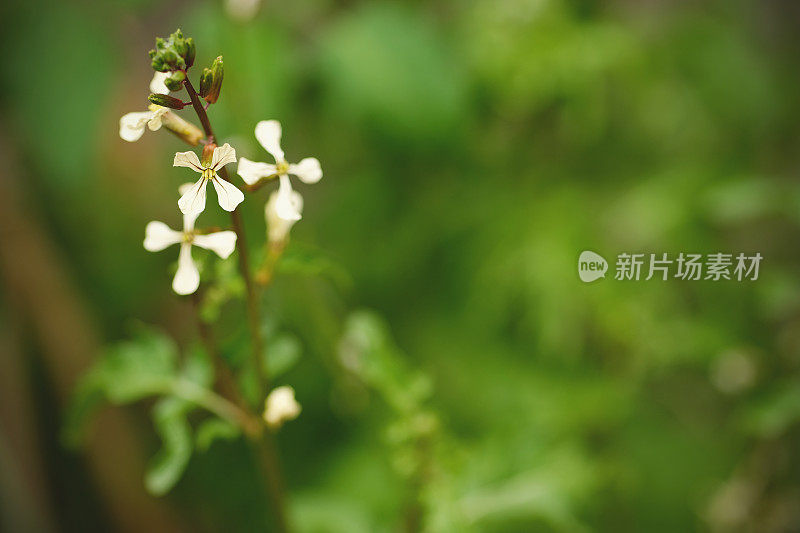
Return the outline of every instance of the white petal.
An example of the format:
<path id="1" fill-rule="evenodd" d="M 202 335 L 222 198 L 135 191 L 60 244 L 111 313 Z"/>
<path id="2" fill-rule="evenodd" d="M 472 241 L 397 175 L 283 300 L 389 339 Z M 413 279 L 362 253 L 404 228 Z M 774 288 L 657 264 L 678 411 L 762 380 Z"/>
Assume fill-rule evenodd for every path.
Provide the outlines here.
<path id="1" fill-rule="evenodd" d="M 120 118 L 120 127 L 119 134 L 122 139 L 131 142 L 137 141 L 143 134 L 147 123 L 153 115 L 148 111 L 146 112 L 134 112 L 128 113 Z"/>
<path id="2" fill-rule="evenodd" d="M 281 126 L 279 122 L 275 120 L 269 120 L 267 121 L 260 121 L 255 128 L 255 135 L 260 144 L 274 157 L 277 162 L 284 161 L 284 153 L 280 146 L 281 134 Z"/>
<path id="3" fill-rule="evenodd" d="M 216 191 L 220 207 L 227 211 L 233 211 L 244 199 L 244 194 L 235 186 L 231 183 L 215 175 L 212 180 Z"/>
<path id="4" fill-rule="evenodd" d="M 199 159 L 196 153 L 192 151 L 188 151 L 186 152 L 179 152 L 175 154 L 173 166 L 178 167 L 186 167 L 191 168 L 197 172 L 202 173 L 203 168 Z"/>
<path id="5" fill-rule="evenodd" d="M 171 74 L 167 72 L 156 72 L 151 80 L 149 88 L 152 93 L 161 94 L 169 94 L 169 89 L 165 86 L 164 80 L 170 76 Z"/>
<path id="6" fill-rule="evenodd" d="M 152 221 L 147 224 L 145 232 L 144 247 L 147 250 L 153 252 L 161 251 L 171 245 L 181 242 L 183 236 L 182 232 L 173 230 L 162 222 L 156 221 Z"/>
<path id="7" fill-rule="evenodd" d="M 261 178 L 273 175 L 276 173 L 276 165 L 272 164 L 251 161 L 244 157 L 240 157 L 237 172 L 248 185 L 253 185 Z"/>
<path id="8" fill-rule="evenodd" d="M 265 208 L 265 216 L 267 224 L 269 241 L 274 242 L 280 242 L 285 240 L 288 235 L 290 230 L 297 220 L 289 220 L 282 218 L 277 214 L 276 207 L 278 200 L 279 192 L 275 191 L 270 196 Z M 297 213 L 302 213 L 303 201 L 302 197 L 297 191 L 291 191 L 291 203 Z"/>
<path id="9" fill-rule="evenodd" d="M 183 214 L 183 224 L 184 232 L 187 233 L 193 231 L 195 226 L 195 223 L 200 213 L 192 213 L 188 214 Z"/>
<path id="10" fill-rule="evenodd" d="M 198 215 L 204 210 L 206 201 L 206 179 L 201 177 L 178 201 L 178 207 L 184 215 Z"/>
<path id="11" fill-rule="evenodd" d="M 212 156 L 212 160 L 210 168 L 214 170 L 218 170 L 227 164 L 235 162 L 236 158 L 235 149 L 231 147 L 227 142 L 225 144 L 214 149 Z"/>
<path id="12" fill-rule="evenodd" d="M 293 192 L 289 178 L 286 174 L 279 177 L 280 181 L 275 207 L 275 211 L 280 218 L 293 221 L 300 220 L 301 216 L 299 211 L 293 200 Z"/>
<path id="13" fill-rule="evenodd" d="M 290 165 L 289 168 L 289 173 L 296 176 L 305 183 L 312 184 L 318 182 L 322 177 L 322 172 L 320 162 L 314 157 L 302 159 L 299 163 Z"/>
<path id="14" fill-rule="evenodd" d="M 178 191 L 180 196 L 185 195 L 194 184 L 195 186 L 195 182 L 187 182 L 181 185 L 180 184 Z"/>
<path id="15" fill-rule="evenodd" d="M 212 251 L 225 260 L 235 250 L 236 234 L 232 231 L 222 231 L 205 235 L 196 235 L 192 244 Z"/>
<path id="16" fill-rule="evenodd" d="M 167 113 L 169 109 L 163 106 L 151 105 L 152 116 L 147 123 L 148 127 L 151 131 L 155 131 L 161 128 L 162 122 L 162 116 Z"/>
<path id="17" fill-rule="evenodd" d="M 190 294 L 195 292 L 199 285 L 199 271 L 191 256 L 191 246 L 188 242 L 181 245 L 178 262 L 178 269 L 173 280 L 172 288 L 177 294 L 184 295 Z"/>

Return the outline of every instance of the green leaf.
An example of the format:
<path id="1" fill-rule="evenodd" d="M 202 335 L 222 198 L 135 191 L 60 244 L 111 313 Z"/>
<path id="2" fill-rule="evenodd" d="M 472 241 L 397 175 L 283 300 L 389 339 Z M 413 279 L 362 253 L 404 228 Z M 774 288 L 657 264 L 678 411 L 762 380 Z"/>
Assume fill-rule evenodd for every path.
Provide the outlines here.
<path id="1" fill-rule="evenodd" d="M 90 379 L 95 381 L 112 403 L 129 403 L 164 391 L 175 376 L 177 371 L 178 353 L 176 345 L 169 337 L 155 330 L 141 327 L 135 339 L 119 343 L 108 350 L 106 357 L 97 364 Z"/>
<path id="2" fill-rule="evenodd" d="M 149 466 L 145 476 L 145 485 L 148 491 L 155 495 L 162 495 L 169 491 L 177 482 L 185 470 L 192 453 L 192 439 L 191 428 L 186 418 L 186 414 L 191 408 L 191 404 L 185 401 L 174 398 L 166 398 L 159 401 L 153 409 L 153 418 L 156 430 L 162 439 L 162 447 Z"/>
<path id="3" fill-rule="evenodd" d="M 64 416 L 65 422 L 62 436 L 68 445 L 77 445 L 83 435 L 84 427 L 91 415 L 104 400 L 117 404 L 133 402 L 146 397 L 164 393 L 169 390 L 170 384 L 176 375 L 178 357 L 177 348 L 170 338 L 157 330 L 141 325 L 135 329 L 134 338 L 108 347 L 105 353 L 79 381 Z"/>
<path id="4" fill-rule="evenodd" d="M 204 452 L 208 450 L 213 442 L 218 439 L 228 440 L 232 440 L 238 437 L 241 433 L 240 428 L 225 420 L 218 418 L 212 418 L 203 422 L 197 429 L 195 438 L 197 449 Z"/>
<path id="5" fill-rule="evenodd" d="M 385 321 L 373 312 L 362 310 L 352 313 L 348 318 L 340 347 L 340 357 L 346 367 L 366 383 L 375 389 L 391 407 L 400 412 L 411 412 L 418 408 L 432 393 L 432 383 L 428 376 L 411 369 L 405 356 L 395 344 Z"/>

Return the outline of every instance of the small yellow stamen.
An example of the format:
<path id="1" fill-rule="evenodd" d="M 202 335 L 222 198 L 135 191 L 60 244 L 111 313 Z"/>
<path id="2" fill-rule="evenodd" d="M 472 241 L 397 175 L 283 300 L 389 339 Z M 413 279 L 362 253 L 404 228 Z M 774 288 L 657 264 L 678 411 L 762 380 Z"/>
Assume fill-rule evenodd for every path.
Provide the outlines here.
<path id="1" fill-rule="evenodd" d="M 281 161 L 276 164 L 276 174 L 280 175 L 287 174 L 289 170 L 289 163 L 285 161 Z"/>
<path id="2" fill-rule="evenodd" d="M 209 168 L 204 168 L 202 173 L 202 177 L 207 180 L 212 180 L 210 179 L 214 178 L 215 173 L 213 169 Z"/>

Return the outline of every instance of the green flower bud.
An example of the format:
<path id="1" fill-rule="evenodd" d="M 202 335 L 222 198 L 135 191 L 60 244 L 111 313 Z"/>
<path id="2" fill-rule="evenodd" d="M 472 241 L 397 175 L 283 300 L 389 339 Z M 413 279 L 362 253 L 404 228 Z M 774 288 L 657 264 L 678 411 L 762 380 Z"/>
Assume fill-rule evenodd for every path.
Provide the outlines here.
<path id="1" fill-rule="evenodd" d="M 207 102 L 213 104 L 218 100 L 224 75 L 222 56 L 218 56 L 214 61 L 210 69 L 209 68 L 211 78 L 209 87 L 207 93 L 204 97 Z M 202 77 L 201 79 L 201 86 L 202 84 Z"/>
<path id="2" fill-rule="evenodd" d="M 183 83 L 186 78 L 185 72 L 181 71 L 174 71 L 172 75 L 164 80 L 164 83 L 170 91 L 177 91 L 181 90 Z"/>
<path id="3" fill-rule="evenodd" d="M 167 50 L 162 56 L 165 63 L 174 68 L 177 67 L 178 57 L 176 53 L 172 50 Z"/>
<path id="4" fill-rule="evenodd" d="M 166 72 L 170 70 L 168 65 L 165 64 L 162 57 L 156 56 L 151 63 L 152 68 L 156 71 L 162 72 Z"/>
<path id="5" fill-rule="evenodd" d="M 212 71 L 208 68 L 204 68 L 201 75 L 200 79 L 199 88 L 199 95 L 204 98 L 208 95 L 212 85 L 213 77 Z"/>
<path id="6" fill-rule="evenodd" d="M 169 95 L 159 94 L 151 94 L 148 99 L 154 104 L 161 106 L 179 110 L 183 108 L 186 104 L 179 99 Z"/>
<path id="7" fill-rule="evenodd" d="M 194 63 L 196 54 L 196 49 L 195 44 L 193 38 L 186 39 L 187 48 L 187 52 L 184 58 L 186 62 L 187 67 L 191 67 Z"/>

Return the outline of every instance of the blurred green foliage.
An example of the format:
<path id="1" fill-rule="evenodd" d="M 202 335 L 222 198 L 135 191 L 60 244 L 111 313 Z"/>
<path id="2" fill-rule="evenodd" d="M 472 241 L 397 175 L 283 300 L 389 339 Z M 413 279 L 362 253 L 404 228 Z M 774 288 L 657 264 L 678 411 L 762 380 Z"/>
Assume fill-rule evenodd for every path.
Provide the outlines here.
<path id="1" fill-rule="evenodd" d="M 309 532 L 391 531 L 418 512 L 431 531 L 581 531 L 796 530 L 800 525 L 798 440 L 800 340 L 798 101 L 799 11 L 788 3 L 751 1 L 688 3 L 569 0 L 436 0 L 428 2 L 265 2 L 253 22 L 231 20 L 220 1 L 181 3 L 138 1 L 74 3 L 34 0 L 0 7 L 4 20 L 16 21 L 0 35 L 6 61 L 1 75 L 3 120 L 30 167 L 32 190 L 108 341 L 123 338 L 130 318 L 161 324 L 186 345 L 193 334 L 192 318 L 169 291 L 168 254 L 149 255 L 140 247 L 146 222 L 155 218 L 177 226 L 174 193 L 183 176 L 168 166 L 179 141 L 156 131 L 132 146 L 116 138 L 117 118 L 125 112 L 145 109 L 152 39 L 179 26 L 196 40 L 199 65 L 224 54 L 227 72 L 220 100 L 210 111 L 216 130 L 244 156 L 258 160 L 264 155 L 251 133 L 257 120 L 281 119 L 287 158 L 317 156 L 326 174 L 320 184 L 301 188 L 306 207 L 273 286 L 265 293 L 270 339 L 291 367 L 277 381 L 293 385 L 304 412 L 278 435 L 297 524 Z M 201 447 L 168 499 L 215 530 L 258 531 L 263 524 L 263 497 L 239 440 L 208 443 L 225 430 L 204 428 Z M 759 252 L 765 257 L 758 282 L 578 282 L 574 263 L 585 248 L 613 258 L 618 252 Z M 223 355 L 235 363 L 247 344 L 240 289 L 229 279 L 207 311 L 221 322 Z M 154 408 L 167 462 L 188 446 L 183 407 L 163 399 Z M 370 364 L 355 373 L 341 357 L 342 334 L 366 337 Z M 249 236 L 254 245 L 263 241 L 263 194 L 244 202 Z M 436 436 L 424 470 L 436 473 L 419 481 L 419 445 L 429 429 Z M 105 396 L 124 402 L 139 394 L 106 385 Z M 149 482 L 161 488 L 177 479 L 162 468 Z M 350 313 L 363 305 L 376 310 L 392 328 L 373 315 Z M 225 225 L 225 218 L 208 212 L 200 223 Z"/>

